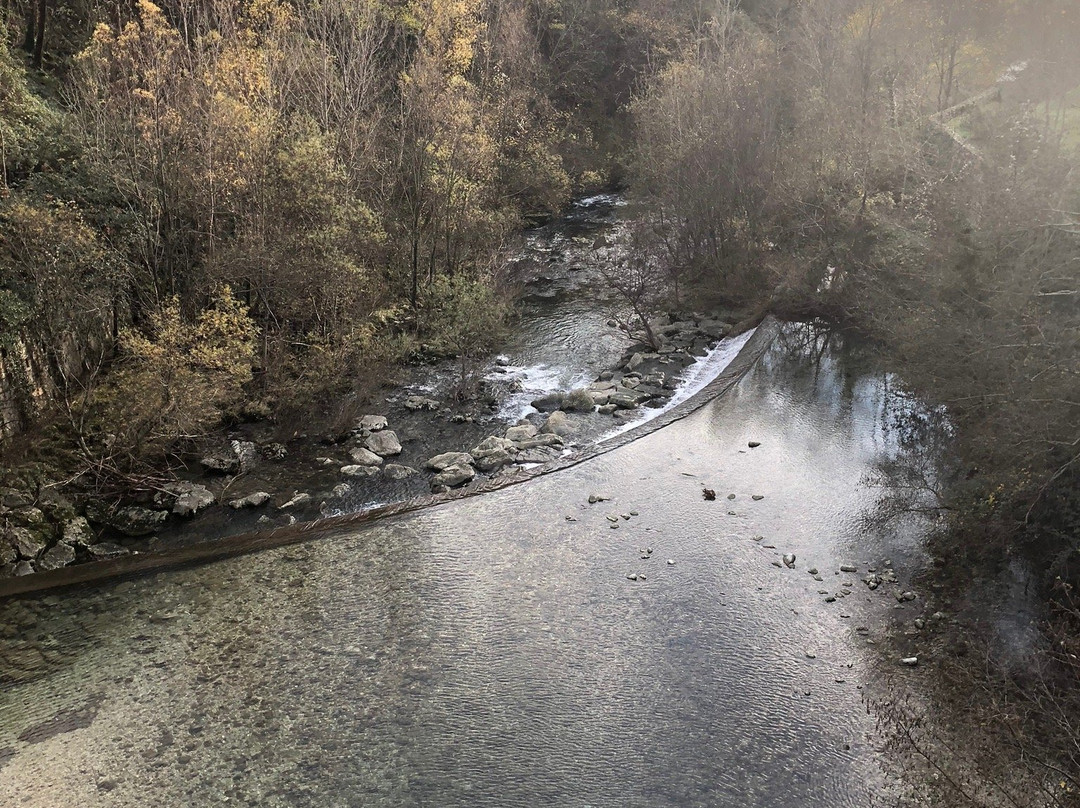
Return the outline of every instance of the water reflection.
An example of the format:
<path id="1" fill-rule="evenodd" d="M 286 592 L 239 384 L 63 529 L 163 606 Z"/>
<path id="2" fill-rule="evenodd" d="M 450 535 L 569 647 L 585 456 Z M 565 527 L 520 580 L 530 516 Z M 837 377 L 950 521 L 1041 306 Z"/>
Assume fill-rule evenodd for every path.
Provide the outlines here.
<path id="1" fill-rule="evenodd" d="M 878 662 L 868 643 L 896 613 L 891 592 L 870 592 L 839 565 L 873 566 L 891 557 L 902 578 L 922 562 L 918 523 L 868 531 L 860 517 L 880 496 L 863 482 L 880 458 L 895 450 L 884 382 L 841 343 L 802 342 L 792 337 L 778 343 L 732 393 L 680 422 L 582 465 L 518 486 L 303 545 L 143 579 L 0 605 L 6 683 L 0 701 L 0 782 L 0 803 L 32 806 L 185 804 L 423 806 L 858 806 L 883 789 L 859 692 Z M 702 499 L 703 485 L 718 492 L 715 502 Z M 788 552 L 797 555 L 794 570 L 780 563 Z M 610 498 L 589 506 L 590 491 Z"/>

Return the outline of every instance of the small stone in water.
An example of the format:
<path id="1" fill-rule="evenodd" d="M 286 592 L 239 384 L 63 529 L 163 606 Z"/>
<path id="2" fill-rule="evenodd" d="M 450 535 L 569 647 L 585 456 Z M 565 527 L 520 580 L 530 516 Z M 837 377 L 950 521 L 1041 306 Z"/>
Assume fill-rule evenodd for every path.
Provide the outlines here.
<path id="1" fill-rule="evenodd" d="M 789 568 L 794 568 L 796 557 L 794 554 L 785 554 L 783 557 L 783 564 Z"/>
<path id="2" fill-rule="evenodd" d="M 749 441 L 748 443 L 748 447 L 752 449 L 758 447 L 762 444 L 758 441 Z"/>
<path id="3" fill-rule="evenodd" d="M 857 572 L 857 568 L 852 565 L 845 564 L 840 566 L 840 572 L 849 573 L 853 573 Z"/>
<path id="4" fill-rule="evenodd" d="M 907 657 L 900 660 L 903 665 L 910 667 L 914 667 L 918 665 L 918 657 Z"/>
<path id="5" fill-rule="evenodd" d="M 808 574 L 813 575 L 811 576 L 818 575 L 818 570 L 816 567 L 812 567 L 807 570 Z"/>
<path id="6" fill-rule="evenodd" d="M 608 515 L 607 514 L 606 519 L 611 522 L 618 522 L 618 516 L 612 515 Z"/>
<path id="7" fill-rule="evenodd" d="M 631 517 L 631 515 L 627 513 L 623 513 L 625 514 L 621 514 L 621 518 L 628 521 Z"/>
<path id="8" fill-rule="evenodd" d="M 635 517 L 639 515 L 639 512 L 637 511 L 630 511 L 629 513 L 630 515 Z"/>
<path id="9" fill-rule="evenodd" d="M 732 500 L 736 499 L 736 494 L 732 493 L 730 493 L 727 497 L 728 500 Z"/>
<path id="10" fill-rule="evenodd" d="M 825 597 L 825 599 L 824 599 L 826 603 L 830 603 L 835 602 L 836 598 L 835 597 L 830 595 L 830 596 Z"/>
<path id="11" fill-rule="evenodd" d="M 672 559 L 668 559 L 667 561 L 667 565 L 671 566 L 675 565 L 675 561 Z"/>
<path id="12" fill-rule="evenodd" d="M 638 579 L 638 575 L 636 574 L 627 574 L 626 576 L 627 580 L 633 581 L 637 581 Z"/>
<path id="13" fill-rule="evenodd" d="M 607 501 L 609 498 L 601 495 L 594 494 L 590 494 L 588 498 L 589 504 L 595 504 L 599 502 Z"/>
<path id="14" fill-rule="evenodd" d="M 778 568 L 782 568 L 782 566 L 780 562 L 776 561 L 772 561 L 771 564 L 774 566 Z"/>
<path id="15" fill-rule="evenodd" d="M 716 495 L 714 489 L 704 488 L 702 490 L 703 499 L 708 501 L 712 501 L 716 499 Z"/>
<path id="16" fill-rule="evenodd" d="M 756 494 L 752 495 L 752 500 L 756 501 L 760 501 L 764 499 L 764 496 L 759 494 Z"/>
<path id="17" fill-rule="evenodd" d="M 805 651 L 805 653 L 806 659 L 815 659 L 817 655 L 813 652 L 809 650 Z"/>

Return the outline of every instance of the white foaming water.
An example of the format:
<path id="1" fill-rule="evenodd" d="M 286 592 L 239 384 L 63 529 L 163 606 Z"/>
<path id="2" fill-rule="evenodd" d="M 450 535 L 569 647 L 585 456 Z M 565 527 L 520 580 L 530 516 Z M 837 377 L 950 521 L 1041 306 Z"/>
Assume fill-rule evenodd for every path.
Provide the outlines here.
<path id="1" fill-rule="evenodd" d="M 511 394 L 502 403 L 497 413 L 497 417 L 510 422 L 514 422 L 536 411 L 531 405 L 531 401 L 551 393 L 578 388 L 592 381 L 593 374 L 588 370 L 574 371 L 570 368 L 543 364 L 529 366 L 503 365 L 500 372 L 492 372 L 485 377 L 489 380 L 516 381 L 521 385 L 521 392 Z"/>
<path id="2" fill-rule="evenodd" d="M 679 386 L 675 393 L 662 408 L 640 408 L 641 417 L 625 423 L 600 437 L 598 443 L 605 441 L 653 419 L 677 406 L 702 390 L 724 370 L 737 355 L 756 330 L 751 329 L 736 337 L 722 340 L 703 357 L 692 365 L 688 366 L 681 377 Z"/>

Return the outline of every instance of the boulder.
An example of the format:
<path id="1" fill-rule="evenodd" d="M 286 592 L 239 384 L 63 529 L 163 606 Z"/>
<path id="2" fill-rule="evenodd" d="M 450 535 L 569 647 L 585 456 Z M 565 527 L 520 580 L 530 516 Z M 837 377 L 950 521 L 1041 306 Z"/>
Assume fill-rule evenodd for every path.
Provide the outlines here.
<path id="1" fill-rule="evenodd" d="M 379 466 L 383 464 L 383 458 L 368 449 L 361 447 L 356 447 L 349 451 L 350 457 L 356 465 L 367 466 Z"/>
<path id="2" fill-rule="evenodd" d="M 204 486 L 187 482 L 181 482 L 168 487 L 169 492 L 175 495 L 175 500 L 172 507 L 172 513 L 185 518 L 193 516 L 199 511 L 215 503 L 216 497 Z"/>
<path id="3" fill-rule="evenodd" d="M 570 420 L 564 412 L 557 410 L 548 417 L 540 429 L 540 434 L 550 434 L 562 437 L 567 437 L 577 431 L 577 427 Z"/>
<path id="4" fill-rule="evenodd" d="M 536 435 L 538 431 L 534 425 L 527 423 L 508 428 L 505 433 L 505 438 L 513 442 L 518 442 L 530 439 Z"/>
<path id="5" fill-rule="evenodd" d="M 232 452 L 239 460 L 241 473 L 249 471 L 256 465 L 258 458 L 258 451 L 255 443 L 248 441 L 231 440 L 230 445 Z"/>
<path id="6" fill-rule="evenodd" d="M 634 370 L 644 362 L 644 354 L 636 351 L 625 364 L 625 367 L 629 370 Z"/>
<path id="7" fill-rule="evenodd" d="M 640 397 L 633 393 L 616 393 L 609 396 L 608 401 L 608 405 L 613 405 L 619 409 L 634 409 L 640 404 Z"/>
<path id="8" fill-rule="evenodd" d="M 168 517 L 168 512 L 136 506 L 128 506 L 118 510 L 108 518 L 108 523 L 118 531 L 128 536 L 136 537 L 149 535 L 163 526 Z"/>
<path id="9" fill-rule="evenodd" d="M 352 493 L 352 486 L 347 483 L 340 483 L 331 490 L 331 496 L 337 498 L 342 498 Z"/>
<path id="10" fill-rule="evenodd" d="M 387 464 L 383 470 L 384 475 L 391 480 L 402 480 L 413 476 L 417 474 L 417 470 L 411 467 L 397 464 Z"/>
<path id="11" fill-rule="evenodd" d="M 13 564 L 18 560 L 18 552 L 9 539 L 6 533 L 0 540 L 0 566 L 4 565 Z"/>
<path id="12" fill-rule="evenodd" d="M 71 545 L 77 545 L 88 547 L 96 543 L 97 537 L 93 531 L 85 517 L 79 516 L 69 520 L 64 524 L 62 532 L 62 541 Z"/>
<path id="13" fill-rule="evenodd" d="M 372 476 L 378 473 L 379 470 L 377 466 L 363 465 L 347 465 L 340 468 L 341 474 L 347 477 L 356 478 Z"/>
<path id="14" fill-rule="evenodd" d="M 500 449 L 493 452 L 484 454 L 476 458 L 474 462 L 477 469 L 486 473 L 491 473 L 498 470 L 515 462 L 515 457 L 508 450 Z"/>
<path id="15" fill-rule="evenodd" d="M 552 433 L 547 433 L 543 434 L 539 434 L 529 440 L 518 442 L 518 448 L 522 450 L 528 450 L 540 447 L 561 448 L 564 442 L 560 436 Z"/>
<path id="16" fill-rule="evenodd" d="M 472 480 L 475 476 L 475 471 L 471 465 L 465 464 L 457 464 L 448 466 L 435 475 L 431 482 L 432 489 L 442 486 L 449 488 L 453 488 L 464 484 Z"/>
<path id="17" fill-rule="evenodd" d="M 405 408 L 413 412 L 420 411 L 436 411 L 439 407 L 439 402 L 435 400 L 421 396 L 415 395 L 407 397 L 404 403 Z"/>
<path id="18" fill-rule="evenodd" d="M 39 556 L 45 549 L 48 544 L 48 539 L 38 531 L 32 531 L 26 528 L 16 527 L 3 530 L 3 545 L 13 548 L 17 555 L 25 559 L 33 559 Z"/>
<path id="19" fill-rule="evenodd" d="M 75 551 L 73 547 L 65 542 L 61 541 L 44 553 L 37 563 L 37 567 L 39 571 L 47 571 L 62 568 L 72 563 L 75 559 Z"/>
<path id="20" fill-rule="evenodd" d="M 9 514 L 8 521 L 13 524 L 19 526 L 32 529 L 39 528 L 45 524 L 46 520 L 44 512 L 40 509 L 36 507 L 23 507 Z"/>
<path id="21" fill-rule="evenodd" d="M 425 464 L 425 468 L 439 472 L 443 471 L 453 466 L 470 466 L 473 462 L 473 456 L 464 452 L 447 452 L 430 458 Z"/>
<path id="22" fill-rule="evenodd" d="M 508 453 L 516 450 L 516 446 L 512 440 L 495 436 L 491 436 L 483 440 L 469 452 L 475 460 L 479 460 L 480 458 L 500 451 Z"/>
<path id="23" fill-rule="evenodd" d="M 237 499 L 232 500 L 229 504 L 230 507 L 236 510 L 259 507 L 263 506 L 269 502 L 271 498 L 270 494 L 262 491 L 258 491 Z"/>
<path id="24" fill-rule="evenodd" d="M 560 409 L 564 411 L 575 412 L 592 412 L 594 407 L 593 397 L 587 390 L 579 388 L 564 394 L 562 397 Z"/>
<path id="25" fill-rule="evenodd" d="M 402 447 L 394 431 L 388 429 L 373 433 L 365 439 L 365 447 L 378 456 L 383 457 L 396 455 L 401 453 Z"/>
<path id="26" fill-rule="evenodd" d="M 550 412 L 561 408 L 562 404 L 562 395 L 556 392 L 548 394 L 532 401 L 530 405 L 541 412 Z"/>
<path id="27" fill-rule="evenodd" d="M 372 432 L 377 432 L 387 428 L 388 422 L 386 417 L 379 415 L 365 415 L 358 419 L 357 424 L 358 428 Z"/>

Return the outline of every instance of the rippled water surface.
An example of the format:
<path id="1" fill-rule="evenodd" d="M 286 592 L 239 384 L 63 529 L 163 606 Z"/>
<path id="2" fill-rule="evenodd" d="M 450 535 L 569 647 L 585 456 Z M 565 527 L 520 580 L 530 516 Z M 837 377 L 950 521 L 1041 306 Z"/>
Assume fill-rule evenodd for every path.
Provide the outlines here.
<path id="1" fill-rule="evenodd" d="M 675 424 L 583 464 L 527 483 L 289 548 L 105 586 L 0 604 L 5 682 L 0 698 L 0 804 L 35 806 L 254 805 L 273 806 L 862 806 L 883 787 L 860 692 L 880 663 L 859 627 L 873 637 L 897 612 L 890 591 L 871 592 L 838 565 L 874 566 L 889 557 L 903 576 L 919 562 L 918 530 L 867 531 L 862 516 L 879 494 L 862 483 L 877 462 L 899 451 L 885 379 L 864 372 L 838 348 L 805 344 L 791 331 L 730 394 Z M 819 591 L 842 592 L 848 582 L 852 594 L 827 604 Z M 774 566 L 785 552 L 797 554 L 795 569 Z M 703 485 L 716 490 L 716 501 L 703 500 Z M 590 492 L 611 500 L 588 505 Z"/>

